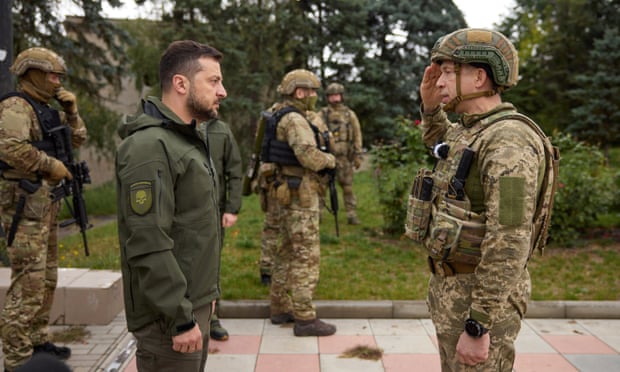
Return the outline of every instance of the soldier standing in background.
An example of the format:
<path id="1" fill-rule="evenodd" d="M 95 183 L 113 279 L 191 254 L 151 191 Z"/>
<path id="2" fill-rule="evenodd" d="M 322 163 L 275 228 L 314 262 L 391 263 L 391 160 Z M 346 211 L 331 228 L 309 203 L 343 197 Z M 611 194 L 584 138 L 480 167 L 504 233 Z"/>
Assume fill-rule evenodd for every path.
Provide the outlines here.
<path id="1" fill-rule="evenodd" d="M 58 255 L 58 216 L 61 198 L 52 198 L 62 188 L 60 184 L 63 179 L 72 180 L 72 175 L 56 154 L 51 132 L 63 126 L 69 126 L 73 146 L 78 148 L 86 139 L 86 128 L 78 113 L 76 96 L 62 87 L 61 79 L 66 73 L 66 66 L 63 59 L 48 49 L 37 47 L 20 52 L 10 70 L 18 77 L 18 94 L 9 94 L 0 103 L 0 209 L 1 217 L 0 238 L 6 244 L 11 267 L 11 284 L 7 292 L 0 322 L 0 331 L 3 347 L 5 371 L 12 371 L 29 360 L 33 353 L 47 353 L 64 360 L 70 357 L 71 349 L 51 344 L 48 329 L 50 313 L 57 283 Z M 48 104 L 54 98 L 64 110 L 59 112 Z"/>
<path id="2" fill-rule="evenodd" d="M 347 217 L 348 224 L 356 225 L 360 223 L 356 213 L 356 199 L 353 190 L 354 167 L 356 170 L 360 167 L 362 159 L 362 136 L 360 124 L 355 112 L 344 104 L 344 85 L 337 83 L 330 83 L 326 90 L 326 95 L 328 103 L 327 107 L 322 108 L 320 112 L 332 135 L 334 140 L 334 147 L 332 151 L 336 157 L 337 164 L 336 171 L 337 181 L 340 185 L 343 191 L 343 195 Z"/>
<path id="3" fill-rule="evenodd" d="M 557 154 L 544 134 L 532 120 L 517 112 L 512 104 L 502 102 L 501 93 L 518 83 L 518 56 L 513 44 L 503 35 L 494 31 L 479 29 L 460 29 L 439 39 L 431 51 L 431 65 L 427 67 L 420 87 L 423 141 L 430 148 L 435 148 L 438 161 L 432 173 L 423 172 L 425 178 L 417 184 L 427 183 L 429 194 L 413 202 L 420 206 L 411 213 L 422 226 L 412 226 L 429 254 L 429 264 L 432 275 L 429 285 L 428 303 L 432 320 L 436 328 L 442 371 L 512 371 L 515 357 L 514 342 L 518 334 L 530 294 L 531 286 L 527 263 L 533 251 L 543 247 L 550 215 L 557 169 Z M 449 122 L 445 111 L 452 111 L 460 115 L 458 123 Z"/>
<path id="4" fill-rule="evenodd" d="M 318 320 L 312 299 L 319 279 L 320 253 L 319 224 L 319 199 L 325 192 L 325 177 L 319 173 L 334 169 L 336 165 L 335 156 L 325 152 L 325 140 L 329 141 L 329 133 L 324 123 L 311 123 L 308 113 L 313 111 L 317 98 L 317 90 L 321 87 L 319 78 L 309 70 L 298 69 L 287 73 L 278 87 L 278 91 L 282 96 L 282 100 L 272 106 L 270 111 L 278 118 L 267 124 L 264 132 L 262 162 L 275 164 L 274 180 L 270 186 L 270 192 L 274 193 L 279 204 L 282 241 L 275 251 L 270 295 L 271 303 L 271 323 L 276 324 L 294 322 L 294 335 L 299 336 L 327 336 L 336 333 L 336 326 Z"/>
<path id="5" fill-rule="evenodd" d="M 222 222 L 222 249 L 223 247 L 224 229 L 231 227 L 236 223 L 238 214 L 241 208 L 242 190 L 242 180 L 243 174 L 241 157 L 237 143 L 228 125 L 224 122 L 218 119 L 213 119 L 209 121 L 201 123 L 200 131 L 206 130 L 209 149 L 212 160 L 217 174 L 219 187 L 219 205 Z M 216 307 L 210 323 L 210 337 L 215 340 L 224 341 L 228 339 L 229 335 L 226 329 L 222 326 L 218 316 L 219 310 L 219 298 L 216 302 Z"/>
<path id="6" fill-rule="evenodd" d="M 270 185 L 274 182 L 274 178 L 276 167 L 275 163 L 260 163 L 257 184 L 258 191 L 261 209 L 265 214 L 264 216 L 263 227 L 261 231 L 261 251 L 259 264 L 261 283 L 267 286 L 271 285 L 271 279 L 273 271 L 274 257 L 274 253 L 278 246 L 280 239 L 280 208 L 274 192 L 270 192 Z"/>

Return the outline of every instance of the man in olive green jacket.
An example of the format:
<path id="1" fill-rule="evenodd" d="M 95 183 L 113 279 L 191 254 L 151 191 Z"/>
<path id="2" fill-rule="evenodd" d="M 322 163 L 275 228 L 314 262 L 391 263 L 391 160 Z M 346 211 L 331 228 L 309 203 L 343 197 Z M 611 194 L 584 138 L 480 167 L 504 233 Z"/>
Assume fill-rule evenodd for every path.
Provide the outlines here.
<path id="1" fill-rule="evenodd" d="M 241 156 L 237 143 L 231 130 L 228 124 L 218 119 L 213 119 L 200 125 L 200 132 L 206 131 L 207 135 L 209 150 L 217 175 L 219 187 L 219 207 L 221 215 L 222 227 L 223 229 L 232 227 L 236 223 L 238 214 L 241 207 L 243 170 Z M 220 341 L 224 341 L 228 339 L 229 335 L 226 329 L 222 326 L 218 316 L 219 310 L 219 299 L 216 306 L 210 325 L 210 338 Z"/>
<path id="2" fill-rule="evenodd" d="M 116 162 L 118 222 L 125 309 L 128 329 L 137 339 L 137 367 L 139 371 L 204 371 L 207 357 L 210 318 L 214 301 L 220 296 L 218 283 L 220 270 L 221 224 L 218 205 L 218 190 L 214 167 L 210 159 L 204 134 L 196 130 L 196 122 L 206 121 L 216 116 L 220 101 L 226 97 L 220 67 L 221 53 L 210 46 L 190 41 L 178 41 L 171 43 L 160 60 L 161 100 L 151 97 L 141 103 L 141 109 L 136 116 L 124 119 L 119 134 L 123 140 L 117 148 Z"/>

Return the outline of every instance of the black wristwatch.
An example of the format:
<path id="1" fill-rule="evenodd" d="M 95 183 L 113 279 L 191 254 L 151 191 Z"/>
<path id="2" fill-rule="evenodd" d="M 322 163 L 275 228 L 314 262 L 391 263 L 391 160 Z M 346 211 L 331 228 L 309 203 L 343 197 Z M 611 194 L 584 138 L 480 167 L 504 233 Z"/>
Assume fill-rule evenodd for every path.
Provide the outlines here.
<path id="1" fill-rule="evenodd" d="M 473 319 L 470 318 L 465 321 L 465 331 L 468 335 L 472 337 L 479 338 L 481 337 L 488 332 L 488 329 L 487 329 L 481 324 L 477 321 Z"/>

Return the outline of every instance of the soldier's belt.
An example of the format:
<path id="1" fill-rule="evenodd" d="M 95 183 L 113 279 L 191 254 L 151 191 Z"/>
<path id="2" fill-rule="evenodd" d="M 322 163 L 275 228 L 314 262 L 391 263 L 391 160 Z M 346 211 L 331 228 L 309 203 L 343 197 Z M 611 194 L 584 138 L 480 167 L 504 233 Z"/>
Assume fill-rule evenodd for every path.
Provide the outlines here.
<path id="1" fill-rule="evenodd" d="M 435 260 L 429 256 L 428 259 L 428 263 L 430 271 L 435 275 L 446 276 L 453 276 L 457 274 L 465 274 L 474 273 L 476 265 L 457 262 L 446 262 Z"/>

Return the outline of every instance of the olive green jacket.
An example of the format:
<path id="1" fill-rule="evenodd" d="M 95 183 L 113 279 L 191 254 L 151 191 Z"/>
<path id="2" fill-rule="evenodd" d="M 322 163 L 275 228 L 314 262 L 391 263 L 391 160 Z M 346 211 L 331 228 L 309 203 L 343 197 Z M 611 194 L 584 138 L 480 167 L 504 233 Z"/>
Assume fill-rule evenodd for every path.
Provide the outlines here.
<path id="1" fill-rule="evenodd" d="M 199 125 L 201 133 L 206 129 L 210 155 L 217 173 L 220 193 L 219 198 L 221 213 L 239 214 L 242 202 L 242 186 L 243 170 L 240 152 L 236 141 L 232 132 L 227 124 L 217 118 Z"/>
<path id="2" fill-rule="evenodd" d="M 155 321 L 162 322 L 166 332 L 172 336 L 187 330 L 193 319 L 193 310 L 209 304 L 220 295 L 218 284 L 220 265 L 221 225 L 218 208 L 218 193 L 214 170 L 205 145 L 205 139 L 193 124 L 185 124 L 157 98 L 150 97 L 141 104 L 141 112 L 134 116 L 124 118 L 118 132 L 122 140 L 117 149 L 116 162 L 118 225 L 125 306 L 128 330 L 133 331 Z M 143 113 L 150 101 L 166 119 L 154 117 Z"/>

